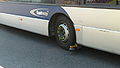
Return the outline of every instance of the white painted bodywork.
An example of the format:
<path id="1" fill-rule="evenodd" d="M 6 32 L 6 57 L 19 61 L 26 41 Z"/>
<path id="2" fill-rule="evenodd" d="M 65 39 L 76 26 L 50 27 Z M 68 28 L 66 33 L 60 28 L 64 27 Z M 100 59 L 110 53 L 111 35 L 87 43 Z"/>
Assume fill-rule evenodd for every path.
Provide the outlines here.
<path id="1" fill-rule="evenodd" d="M 80 31 L 76 31 L 77 41 L 77 43 L 82 44 L 89 47 L 95 48 L 106 51 L 118 54 L 120 54 L 120 10 L 110 9 L 101 9 L 89 8 L 67 7 L 63 7 L 66 11 L 72 20 L 74 24 L 75 28 L 79 28 L 82 30 Z"/>
<path id="2" fill-rule="evenodd" d="M 21 29 L 29 31 L 40 34 L 48 36 L 49 32 L 48 34 L 48 24 L 49 20 L 45 20 L 41 19 L 33 18 L 23 16 L 8 14 L 4 13 L 0 13 L 0 23 L 3 24 L 7 25 Z"/>
<path id="3" fill-rule="evenodd" d="M 88 8 L 73 7 L 63 7 L 69 15 L 72 20 L 73 21 L 75 25 L 81 25 L 91 27 L 95 27 L 99 28 L 112 30 L 119 31 L 120 31 L 120 10 L 110 9 L 102 9 Z"/>
<path id="4" fill-rule="evenodd" d="M 88 8 L 72 7 L 61 7 L 67 12 L 74 24 L 75 28 L 79 28 L 82 30 L 80 31 L 76 31 L 76 37 L 77 43 L 82 44 L 89 47 L 95 48 L 106 51 L 118 54 L 120 54 L 120 18 L 120 10 L 108 9 L 100 9 Z M 29 31 L 40 34 L 44 35 L 49 36 L 48 33 L 49 35 L 48 27 L 49 21 L 47 20 L 40 19 L 27 17 L 23 16 L 8 14 L 4 13 L 0 13 L 0 18 L 1 24 L 3 24 L 18 28 Z"/>

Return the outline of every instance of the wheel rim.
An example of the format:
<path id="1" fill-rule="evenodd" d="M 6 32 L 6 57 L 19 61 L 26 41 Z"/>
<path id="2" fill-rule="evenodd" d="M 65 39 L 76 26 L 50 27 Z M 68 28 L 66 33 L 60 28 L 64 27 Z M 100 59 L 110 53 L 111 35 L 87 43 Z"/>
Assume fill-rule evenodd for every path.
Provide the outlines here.
<path id="1" fill-rule="evenodd" d="M 68 41 L 69 37 L 69 30 L 67 25 L 65 24 L 60 24 L 58 27 L 57 31 L 58 39 L 63 42 L 64 42 L 64 43 Z"/>

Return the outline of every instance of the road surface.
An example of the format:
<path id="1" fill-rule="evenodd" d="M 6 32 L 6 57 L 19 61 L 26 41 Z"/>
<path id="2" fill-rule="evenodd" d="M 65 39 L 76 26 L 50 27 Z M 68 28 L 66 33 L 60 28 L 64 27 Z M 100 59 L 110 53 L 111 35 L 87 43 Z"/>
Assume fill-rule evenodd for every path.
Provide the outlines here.
<path id="1" fill-rule="evenodd" d="M 60 48 L 56 42 L 55 42 L 54 38 L 50 38 L 40 35 L 25 31 L 17 29 L 2 25 L 0 25 L 0 65 L 6 68 L 120 68 L 120 56 L 113 54 L 101 51 L 98 50 L 85 47 L 84 47 L 76 52 L 72 52 L 66 51 Z"/>

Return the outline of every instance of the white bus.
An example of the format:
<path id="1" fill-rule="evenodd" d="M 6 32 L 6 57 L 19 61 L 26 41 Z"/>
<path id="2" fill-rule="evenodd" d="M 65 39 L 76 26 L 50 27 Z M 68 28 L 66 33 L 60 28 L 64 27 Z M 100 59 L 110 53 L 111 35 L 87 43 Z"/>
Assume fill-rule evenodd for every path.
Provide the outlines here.
<path id="1" fill-rule="evenodd" d="M 25 30 L 29 31 L 43 35 L 48 36 L 54 36 L 59 45 L 63 48 L 69 50 L 77 47 L 77 44 L 81 44 L 84 46 L 90 47 L 113 53 L 118 54 L 120 54 L 120 10 L 120 1 L 118 0 L 0 0 L 0 24 L 2 24 Z"/>

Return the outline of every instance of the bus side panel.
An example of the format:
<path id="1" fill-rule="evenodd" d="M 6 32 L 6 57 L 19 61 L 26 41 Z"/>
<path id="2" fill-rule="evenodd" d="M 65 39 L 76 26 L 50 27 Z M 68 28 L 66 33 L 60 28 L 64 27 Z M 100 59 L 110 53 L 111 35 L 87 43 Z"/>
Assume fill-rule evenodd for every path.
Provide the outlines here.
<path id="1" fill-rule="evenodd" d="M 72 20 L 74 23 L 74 24 L 79 25 L 81 25 L 91 27 L 95 27 L 99 28 L 112 30 L 116 31 L 120 31 L 120 10 L 112 9 L 104 9 L 94 8 L 90 8 L 76 7 L 63 7 L 69 15 Z"/>
<path id="2" fill-rule="evenodd" d="M 65 9 L 68 14 L 73 22 L 75 26 L 75 28 L 77 28 L 81 29 L 83 31 L 76 31 L 76 34 L 78 38 L 77 39 L 77 43 L 82 44 L 89 47 L 95 48 L 106 51 L 114 53 L 120 54 L 120 10 L 110 9 L 102 9 L 90 8 L 74 7 L 63 7 L 63 9 Z M 82 29 L 81 27 L 82 25 Z M 77 27 L 76 26 L 77 24 Z"/>
<path id="3" fill-rule="evenodd" d="M 95 48 L 110 52 L 118 54 L 120 54 L 120 32 L 116 31 L 114 31 L 103 29 L 96 28 L 90 27 L 83 27 L 83 40 L 82 44 L 84 44 L 86 46 Z"/>
<path id="4" fill-rule="evenodd" d="M 13 15 L 4 13 L 0 13 L 0 23 L 3 24 L 18 28 L 29 31 L 40 34 L 48 36 L 49 32 L 48 34 L 48 22 L 50 21 L 41 19 L 27 17 L 23 16 Z"/>
<path id="5" fill-rule="evenodd" d="M 22 29 L 26 30 L 40 34 L 44 35 L 49 36 L 49 27 L 48 29 L 49 22 L 52 16 L 56 13 L 62 13 L 67 15 L 67 14 L 60 6 L 48 5 L 33 4 L 27 3 L 23 3 L 7 2 L 0 2 L 0 21 L 1 21 L 0 23 L 6 25 Z"/>

